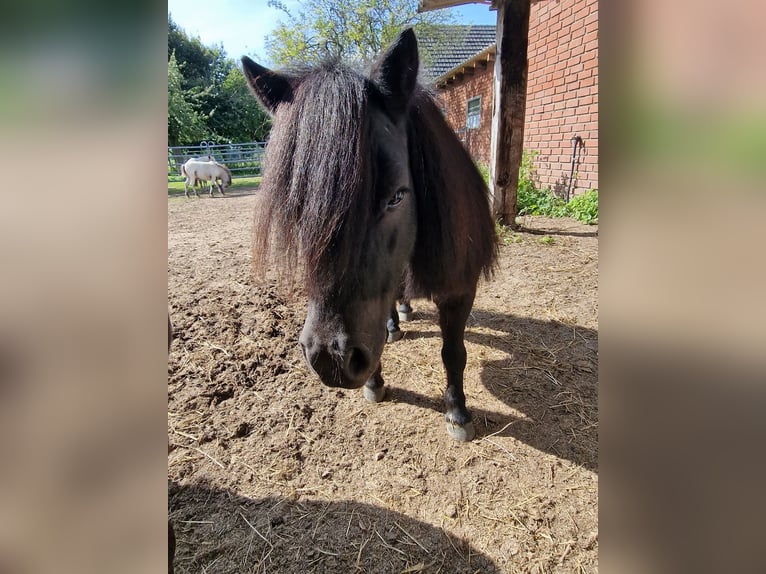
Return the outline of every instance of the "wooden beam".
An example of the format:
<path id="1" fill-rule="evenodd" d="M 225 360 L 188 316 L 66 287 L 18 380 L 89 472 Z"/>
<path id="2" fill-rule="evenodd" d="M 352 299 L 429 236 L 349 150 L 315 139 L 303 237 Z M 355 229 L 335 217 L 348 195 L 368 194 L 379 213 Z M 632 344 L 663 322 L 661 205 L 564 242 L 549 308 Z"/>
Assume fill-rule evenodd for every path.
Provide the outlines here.
<path id="1" fill-rule="evenodd" d="M 528 66 L 528 40 L 530 16 L 530 0 L 498 0 L 497 47 L 494 86 L 494 100 L 491 137 L 490 179 L 493 215 L 500 223 L 516 228 L 518 176 L 523 148 Z"/>

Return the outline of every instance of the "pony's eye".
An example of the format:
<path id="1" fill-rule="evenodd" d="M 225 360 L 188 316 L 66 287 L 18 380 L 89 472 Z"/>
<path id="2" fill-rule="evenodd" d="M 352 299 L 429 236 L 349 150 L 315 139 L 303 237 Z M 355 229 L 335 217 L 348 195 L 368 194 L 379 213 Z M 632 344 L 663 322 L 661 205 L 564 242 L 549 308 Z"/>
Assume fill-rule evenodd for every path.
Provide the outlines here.
<path id="1" fill-rule="evenodd" d="M 406 189 L 404 188 L 399 188 L 396 192 L 389 200 L 387 204 L 388 207 L 394 207 L 399 204 L 402 200 L 404 196 Z"/>

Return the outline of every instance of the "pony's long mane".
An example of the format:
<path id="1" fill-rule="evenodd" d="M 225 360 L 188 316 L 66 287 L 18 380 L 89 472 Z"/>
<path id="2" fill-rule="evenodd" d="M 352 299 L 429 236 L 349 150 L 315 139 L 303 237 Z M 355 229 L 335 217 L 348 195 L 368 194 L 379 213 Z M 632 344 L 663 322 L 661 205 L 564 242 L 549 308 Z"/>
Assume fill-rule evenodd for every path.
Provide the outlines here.
<path id="1" fill-rule="evenodd" d="M 329 278 L 346 275 L 352 282 L 372 210 L 375 175 L 375 143 L 370 136 L 370 105 L 379 105 L 380 93 L 369 79 L 335 61 L 290 74 L 292 94 L 290 103 L 278 105 L 264 163 L 264 176 L 255 215 L 254 266 L 261 277 L 273 260 L 288 276 L 302 269 L 301 276 L 310 292 L 327 284 Z M 489 277 L 497 254 L 497 243 L 489 208 L 486 185 L 465 149 L 448 126 L 426 89 L 418 87 L 407 113 L 409 156 L 416 200 L 418 224 L 416 244 L 409 271 L 408 290 L 411 296 L 458 293 L 472 289 L 481 274 Z"/>
<path id="2" fill-rule="evenodd" d="M 410 297 L 430 297 L 435 294 L 463 293 L 467 286 L 473 287 L 480 276 L 490 278 L 497 256 L 498 247 L 494 224 L 490 212 L 487 186 L 469 154 L 450 128 L 427 90 L 418 86 L 408 116 L 408 134 L 410 165 L 417 202 L 417 239 L 409 273 L 407 289 Z"/>

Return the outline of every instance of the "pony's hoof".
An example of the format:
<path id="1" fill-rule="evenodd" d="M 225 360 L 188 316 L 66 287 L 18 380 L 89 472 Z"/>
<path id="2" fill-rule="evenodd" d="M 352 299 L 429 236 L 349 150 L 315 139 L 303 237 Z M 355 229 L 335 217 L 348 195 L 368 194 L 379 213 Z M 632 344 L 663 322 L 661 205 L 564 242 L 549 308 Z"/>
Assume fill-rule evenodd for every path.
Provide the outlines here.
<path id="1" fill-rule="evenodd" d="M 471 421 L 463 425 L 458 425 L 448 421 L 446 423 L 447 432 L 452 439 L 462 442 L 469 442 L 473 440 L 475 436 L 475 429 Z"/>
<path id="2" fill-rule="evenodd" d="M 366 400 L 373 403 L 377 403 L 383 401 L 386 392 L 384 386 L 380 386 L 375 388 L 371 388 L 367 386 L 364 386 L 364 396 Z"/>
<path id="3" fill-rule="evenodd" d="M 410 322 L 413 318 L 413 309 L 409 303 L 402 303 L 398 305 L 397 311 L 400 321 L 405 322 Z"/>
<path id="4" fill-rule="evenodd" d="M 401 340 L 403 337 L 403 333 L 401 330 L 397 329 L 393 331 L 388 331 L 388 335 L 387 340 L 388 343 L 392 343 Z"/>

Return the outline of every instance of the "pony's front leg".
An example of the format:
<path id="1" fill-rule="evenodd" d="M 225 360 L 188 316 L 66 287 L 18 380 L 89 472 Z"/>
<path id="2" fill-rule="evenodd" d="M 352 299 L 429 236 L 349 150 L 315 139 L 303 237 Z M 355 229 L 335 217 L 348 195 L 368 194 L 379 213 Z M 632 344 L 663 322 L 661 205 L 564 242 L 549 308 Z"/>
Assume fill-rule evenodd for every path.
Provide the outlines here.
<path id="1" fill-rule="evenodd" d="M 445 415 L 447 431 L 451 438 L 460 441 L 469 441 L 474 438 L 475 433 L 470 414 L 465 405 L 465 396 L 463 390 L 463 377 L 467 357 L 464 342 L 465 326 L 473 304 L 475 292 L 463 295 L 447 297 L 442 299 L 435 299 L 439 312 L 439 320 L 442 333 L 443 345 L 441 353 L 447 376 L 447 387 L 445 393 L 446 411 Z"/>
<path id="2" fill-rule="evenodd" d="M 385 392 L 384 381 L 381 372 L 382 368 L 379 363 L 377 370 L 369 380 L 365 383 L 364 390 L 364 396 L 368 401 L 376 403 L 382 401 L 385 396 Z"/>

